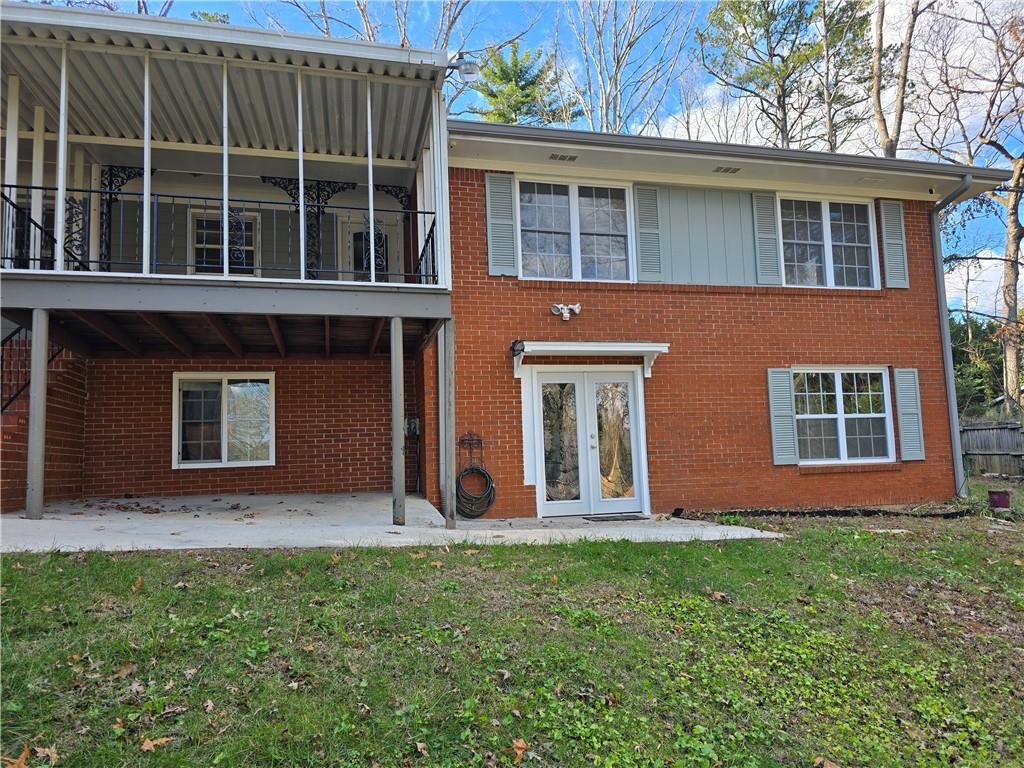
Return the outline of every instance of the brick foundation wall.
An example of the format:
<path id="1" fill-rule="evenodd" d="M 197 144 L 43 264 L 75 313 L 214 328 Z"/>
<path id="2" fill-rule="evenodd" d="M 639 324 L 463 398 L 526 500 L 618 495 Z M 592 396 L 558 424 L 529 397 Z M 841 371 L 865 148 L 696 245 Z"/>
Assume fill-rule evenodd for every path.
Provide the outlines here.
<path id="1" fill-rule="evenodd" d="M 498 498 L 490 516 L 535 516 L 535 487 L 524 485 L 520 382 L 514 378 L 509 346 L 511 340 L 638 341 L 669 342 L 671 351 L 655 361 L 652 378 L 644 379 L 650 493 L 655 514 L 682 508 L 789 507 L 910 503 L 952 497 L 954 489 L 927 203 L 911 201 L 904 203 L 911 289 L 862 292 L 817 289 L 541 282 L 488 276 L 483 171 L 453 168 L 450 172 L 453 264 L 453 310 L 457 332 L 457 435 L 472 430 L 484 436 L 486 465 L 495 480 Z M 799 468 L 772 464 L 765 369 L 802 364 L 908 366 L 919 370 L 927 460 L 874 467 Z M 582 313 L 566 323 L 549 312 L 551 303 L 582 303 Z"/>
<path id="2" fill-rule="evenodd" d="M 78 362 L 82 373 L 79 402 L 56 406 L 72 387 L 51 387 L 47 455 L 46 498 L 50 499 L 98 496 L 308 492 L 327 493 L 389 490 L 391 485 L 390 400 L 390 361 L 385 357 L 370 359 L 148 359 L 95 359 Z M 171 470 L 172 374 L 179 371 L 232 372 L 238 371 L 275 372 L 276 465 L 268 467 Z M 24 446 L 9 439 L 5 422 L 3 459 L 4 509 L 21 509 L 24 504 Z M 422 410 L 418 364 L 409 357 L 405 366 L 406 415 L 417 416 Z M 407 440 L 407 489 L 415 491 L 422 450 L 413 437 Z M 61 472 L 52 460 L 72 449 L 76 451 L 68 473 Z M 64 424 L 77 424 L 78 444 L 65 435 Z"/>

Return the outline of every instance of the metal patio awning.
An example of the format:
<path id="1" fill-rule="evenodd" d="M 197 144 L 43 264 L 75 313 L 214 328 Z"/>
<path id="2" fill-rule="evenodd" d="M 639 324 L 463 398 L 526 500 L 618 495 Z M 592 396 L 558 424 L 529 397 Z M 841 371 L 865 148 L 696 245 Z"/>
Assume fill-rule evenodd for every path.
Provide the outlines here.
<path id="1" fill-rule="evenodd" d="M 152 140 L 187 149 L 189 145 L 220 146 L 222 142 L 222 75 L 225 62 L 228 68 L 228 146 L 248 150 L 297 151 L 297 72 L 303 75 L 303 142 L 305 155 L 367 156 L 366 91 L 369 87 L 373 113 L 373 153 L 375 160 L 417 162 L 430 119 L 431 103 L 447 69 L 445 52 L 408 49 L 195 22 L 160 19 L 33 5 L 2 3 L 2 78 L 17 74 L 22 80 L 22 101 L 46 109 L 45 131 L 58 132 L 61 54 L 66 44 L 69 58 L 68 134 L 71 141 L 82 135 L 140 142 L 143 137 L 143 85 L 145 57 L 152 61 Z M 32 109 L 20 110 L 20 130 L 32 129 Z M 6 88 L 1 105 L 6 111 Z"/>

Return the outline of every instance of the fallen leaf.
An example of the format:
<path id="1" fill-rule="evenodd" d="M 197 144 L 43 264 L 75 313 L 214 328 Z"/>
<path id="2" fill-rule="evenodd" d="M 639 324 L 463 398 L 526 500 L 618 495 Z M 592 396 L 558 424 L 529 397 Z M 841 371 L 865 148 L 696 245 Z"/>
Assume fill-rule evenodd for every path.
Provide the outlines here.
<path id="1" fill-rule="evenodd" d="M 24 566 L 19 562 L 21 561 L 15 561 L 14 565 L 12 567 L 13 570 L 23 570 Z M 28 747 L 26 747 L 27 751 Z"/>
<path id="2" fill-rule="evenodd" d="M 152 740 L 147 737 L 145 737 L 141 746 L 141 751 L 146 752 L 155 752 L 156 747 L 161 747 L 166 745 L 171 741 L 171 737 L 162 737 Z"/>
<path id="3" fill-rule="evenodd" d="M 213 701 L 209 699 L 203 703 L 203 709 L 208 713 L 212 713 L 215 708 Z"/>
<path id="4" fill-rule="evenodd" d="M 190 668 L 183 671 L 183 676 L 185 680 L 190 680 L 198 673 L 198 669 L 194 668 Z"/>
<path id="5" fill-rule="evenodd" d="M 288 688 L 292 690 L 297 690 L 299 687 L 299 683 L 296 681 L 292 681 L 287 684 Z"/>
<path id="6" fill-rule="evenodd" d="M 729 601 L 729 597 L 726 593 L 718 591 L 712 591 L 708 594 L 710 598 L 715 601 L 727 602 Z"/>
<path id="7" fill-rule="evenodd" d="M 17 758 L 4 757 L 0 758 L 4 766 L 8 766 L 10 768 L 28 768 L 28 760 L 30 753 L 30 749 L 28 745 L 25 745 L 22 751 Z"/>
<path id="8" fill-rule="evenodd" d="M 837 764 L 826 758 L 820 756 L 814 759 L 813 766 L 815 768 L 840 768 Z"/>
<path id="9" fill-rule="evenodd" d="M 426 745 L 424 742 L 415 742 L 416 752 L 424 756 L 428 756 L 428 753 Z"/>
<path id="10" fill-rule="evenodd" d="M 119 679 L 127 677 L 137 669 L 137 664 L 133 662 L 126 662 L 122 664 L 110 675 L 110 679 Z"/>
<path id="11" fill-rule="evenodd" d="M 481 551 L 478 549 L 466 549 L 465 551 L 464 549 L 464 554 L 469 555 L 475 555 L 479 553 Z"/>
<path id="12" fill-rule="evenodd" d="M 501 677 L 502 681 L 506 681 L 510 679 L 511 675 L 510 671 L 506 669 L 497 669 L 496 671 Z"/>
<path id="13" fill-rule="evenodd" d="M 557 575 L 553 575 L 550 577 L 550 581 L 552 585 L 557 585 L 558 581 L 558 577 Z"/>
<path id="14" fill-rule="evenodd" d="M 435 568 L 442 568 L 444 565 L 443 561 L 438 560 L 435 560 L 431 561 L 430 565 Z"/>
<path id="15" fill-rule="evenodd" d="M 513 753 L 513 764 L 518 765 L 521 763 L 523 755 L 529 747 L 528 743 L 521 738 L 517 738 L 512 742 L 511 750 Z"/>
<path id="16" fill-rule="evenodd" d="M 47 758 L 50 766 L 55 765 L 59 762 L 60 757 L 53 745 L 46 747 L 34 747 L 34 751 L 37 758 Z"/>
<path id="17" fill-rule="evenodd" d="M 425 559 L 428 555 L 424 552 L 411 552 L 410 555 L 410 559 L 417 560 L 421 559 Z"/>
<path id="18" fill-rule="evenodd" d="M 142 587 L 143 581 L 141 576 L 137 576 L 130 588 L 132 593 L 138 593 Z"/>
<path id="19" fill-rule="evenodd" d="M 1020 567 L 1024 566 L 1024 562 L 1020 559 L 1016 559 L 1012 562 L 1015 566 Z"/>
<path id="20" fill-rule="evenodd" d="M 125 725 L 124 720 L 119 716 L 111 727 L 114 732 L 116 736 L 120 736 L 124 735 L 125 731 Z"/>

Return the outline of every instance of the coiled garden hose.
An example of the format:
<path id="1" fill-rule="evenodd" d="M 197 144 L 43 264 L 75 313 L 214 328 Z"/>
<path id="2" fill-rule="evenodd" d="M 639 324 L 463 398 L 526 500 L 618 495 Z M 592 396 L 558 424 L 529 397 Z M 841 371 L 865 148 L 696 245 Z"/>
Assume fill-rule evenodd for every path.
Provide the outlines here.
<path id="1" fill-rule="evenodd" d="M 458 514 L 465 518 L 475 519 L 480 517 L 493 505 L 496 495 L 496 490 L 492 477 L 483 467 L 472 465 L 464 468 L 458 475 L 456 485 L 456 507 Z M 464 480 L 472 475 L 482 478 L 484 485 L 483 492 L 476 494 L 467 490 L 464 484 Z"/>

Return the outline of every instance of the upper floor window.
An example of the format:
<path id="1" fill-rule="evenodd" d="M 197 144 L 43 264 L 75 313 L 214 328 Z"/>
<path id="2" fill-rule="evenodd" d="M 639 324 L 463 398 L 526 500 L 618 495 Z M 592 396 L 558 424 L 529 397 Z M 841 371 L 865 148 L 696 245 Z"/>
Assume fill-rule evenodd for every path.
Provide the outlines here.
<path id="1" fill-rule="evenodd" d="M 519 181 L 519 218 L 522 277 L 545 279 L 629 281 L 632 277 L 629 194 L 627 188 L 525 181 Z"/>
<path id="2" fill-rule="evenodd" d="M 197 274 L 223 274 L 223 222 L 219 211 L 193 211 L 190 262 L 191 271 Z M 240 210 L 230 209 L 228 220 L 229 229 L 228 252 L 230 274 L 245 275 L 259 275 L 259 217 L 254 213 L 244 213 Z"/>
<path id="3" fill-rule="evenodd" d="M 781 198 L 779 202 L 784 273 L 786 285 L 856 288 L 878 288 L 877 250 L 871 206 L 868 202 L 853 202 Z"/>

